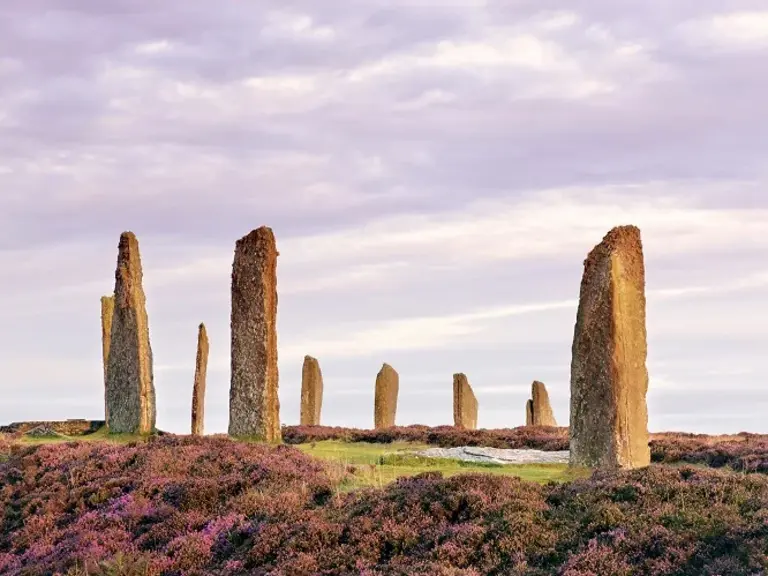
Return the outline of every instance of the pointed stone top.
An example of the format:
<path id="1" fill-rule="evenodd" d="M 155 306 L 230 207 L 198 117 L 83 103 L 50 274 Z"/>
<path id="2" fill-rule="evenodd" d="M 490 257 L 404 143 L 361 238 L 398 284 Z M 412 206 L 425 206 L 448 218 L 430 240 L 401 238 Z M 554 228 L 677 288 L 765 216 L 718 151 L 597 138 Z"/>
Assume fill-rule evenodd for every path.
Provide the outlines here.
<path id="1" fill-rule="evenodd" d="M 605 235 L 602 241 L 603 244 L 613 245 L 628 240 L 635 241 L 639 241 L 641 233 L 639 227 L 632 225 L 622 225 L 613 228 Z"/>
<path id="2" fill-rule="evenodd" d="M 613 251 L 620 248 L 633 246 L 641 244 L 641 233 L 639 228 L 633 225 L 624 225 L 612 228 L 603 238 L 601 242 L 593 249 L 588 258 L 596 251 Z"/>
<path id="3" fill-rule="evenodd" d="M 380 372 L 389 371 L 395 371 L 393 367 L 387 363 L 383 363 Z"/>
<path id="4" fill-rule="evenodd" d="M 204 323 L 202 322 L 198 325 L 199 332 L 204 333 L 206 333 L 206 328 Z"/>
<path id="5" fill-rule="evenodd" d="M 620 251 L 626 254 L 636 254 L 642 257 L 642 248 L 641 233 L 638 227 L 631 225 L 625 225 L 613 228 L 606 234 L 600 244 L 596 245 L 589 253 L 584 263 L 585 271 L 585 279 L 588 275 L 588 270 L 592 269 L 595 264 L 613 253 Z"/>
<path id="6" fill-rule="evenodd" d="M 114 295 L 106 295 L 101 297 L 101 300 L 102 304 L 113 304 L 114 302 Z"/>
<path id="7" fill-rule="evenodd" d="M 546 393 L 546 387 L 544 383 L 537 380 L 534 380 L 531 387 L 532 393 L 533 394 L 534 394 L 543 389 Z"/>
<path id="8" fill-rule="evenodd" d="M 253 230 L 243 237 L 236 241 L 236 245 L 235 250 L 236 254 L 246 254 L 253 253 L 262 254 L 274 252 L 275 256 L 280 256 L 276 248 L 276 243 L 275 236 L 271 228 L 266 226 L 262 226 Z"/>
<path id="9" fill-rule="evenodd" d="M 134 252 L 138 252 L 139 243 L 136 236 L 133 232 L 128 231 L 121 233 L 118 248 L 118 259 L 124 259 L 129 256 Z"/>
<path id="10" fill-rule="evenodd" d="M 236 242 L 238 245 L 243 244 L 249 244 L 249 245 L 266 242 L 274 242 L 275 238 L 274 234 L 271 228 L 266 226 L 262 226 L 253 230 Z"/>
<path id="11" fill-rule="evenodd" d="M 308 362 L 317 361 L 317 359 L 312 356 L 308 355 L 305 355 L 304 358 L 304 362 Z"/>

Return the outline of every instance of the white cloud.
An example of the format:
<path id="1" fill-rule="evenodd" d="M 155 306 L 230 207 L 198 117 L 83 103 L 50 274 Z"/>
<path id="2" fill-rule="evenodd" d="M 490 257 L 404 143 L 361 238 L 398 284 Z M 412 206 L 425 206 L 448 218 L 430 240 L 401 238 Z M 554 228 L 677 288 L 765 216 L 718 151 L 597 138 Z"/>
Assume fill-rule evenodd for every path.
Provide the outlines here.
<path id="1" fill-rule="evenodd" d="M 768 48 L 768 11 L 743 11 L 714 15 L 684 23 L 680 27 L 680 31 L 684 39 L 694 47 L 703 48 L 711 48 L 728 51 L 755 50 L 760 50 Z"/>
<path id="2" fill-rule="evenodd" d="M 289 38 L 294 40 L 327 41 L 333 40 L 336 36 L 336 32 L 332 27 L 315 25 L 312 17 L 306 14 L 280 11 L 274 11 L 267 14 L 267 25 L 260 31 L 260 35 L 266 39 L 283 38 Z"/>
<path id="3" fill-rule="evenodd" d="M 492 325 L 495 321 L 523 315 L 533 315 L 555 311 L 567 311 L 575 319 L 578 299 L 499 306 L 450 315 L 406 318 L 376 322 L 374 327 L 357 327 L 353 324 L 337 326 L 330 334 L 327 329 L 321 334 L 295 342 L 291 340 L 281 350 L 282 358 L 299 359 L 309 350 L 323 357 L 348 357 L 396 351 L 437 349 L 460 344 L 475 346 L 497 342 L 498 332 Z M 650 312 L 649 331 L 659 335 L 688 333 L 694 320 L 698 328 L 696 333 L 701 335 L 710 330 L 720 331 L 722 335 L 739 333 L 738 326 L 744 319 L 744 315 L 730 314 L 731 322 L 724 322 L 723 316 L 729 316 L 728 307 L 718 307 L 685 323 L 666 308 L 663 317 L 657 317 L 653 311 L 655 301 L 684 300 L 690 305 L 693 298 L 738 292 L 768 285 L 768 272 L 762 272 L 728 282 L 703 286 L 687 286 L 674 288 L 646 289 Z M 757 321 L 752 328 L 744 325 L 744 333 L 765 334 L 761 321 Z M 550 335 L 551 341 L 568 341 L 572 333 L 562 333 L 558 336 Z M 521 335 L 527 329 L 518 327 Z M 718 322 L 712 321 L 716 314 Z M 333 333 L 343 335 L 334 337 Z"/>
<path id="4" fill-rule="evenodd" d="M 138 54 L 156 54 L 169 52 L 173 49 L 173 45 L 174 44 L 165 39 L 138 44 L 134 49 Z"/>
<path id="5" fill-rule="evenodd" d="M 454 211 L 415 215 L 400 215 L 371 221 L 362 226 L 319 235 L 279 239 L 287 266 L 299 265 L 319 259 L 330 259 L 336 262 L 396 258 L 416 254 L 435 265 L 462 265 L 509 260 L 584 255 L 612 227 L 622 224 L 635 224 L 641 228 L 646 253 L 662 258 L 703 251 L 709 248 L 723 249 L 747 245 L 752 249 L 768 248 L 768 237 L 764 232 L 768 226 L 768 209 L 708 209 L 679 194 L 695 187 L 701 189 L 707 184 L 662 182 L 588 189 L 584 188 L 554 189 L 527 194 L 528 200 L 521 202 L 514 197 L 504 200 L 480 200 Z"/>

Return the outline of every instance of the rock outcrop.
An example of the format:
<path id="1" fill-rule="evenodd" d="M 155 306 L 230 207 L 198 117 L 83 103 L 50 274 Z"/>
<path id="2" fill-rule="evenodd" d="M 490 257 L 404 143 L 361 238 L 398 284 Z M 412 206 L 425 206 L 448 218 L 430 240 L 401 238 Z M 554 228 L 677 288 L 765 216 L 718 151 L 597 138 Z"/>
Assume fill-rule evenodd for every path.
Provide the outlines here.
<path id="1" fill-rule="evenodd" d="M 477 429 L 478 403 L 476 398 L 465 374 L 461 373 L 453 374 L 453 402 L 454 424 L 457 427 L 472 430 Z"/>
<path id="2" fill-rule="evenodd" d="M 377 374 L 375 388 L 374 425 L 376 429 L 385 428 L 395 426 L 396 413 L 399 389 L 399 374 L 389 365 L 385 363 Z"/>
<path id="3" fill-rule="evenodd" d="M 313 357 L 307 355 L 304 359 L 302 371 L 301 405 L 300 410 L 300 424 L 303 426 L 316 426 L 320 424 L 323 390 L 323 380 L 321 371 L 318 360 Z"/>
<path id="4" fill-rule="evenodd" d="M 556 427 L 557 425 L 550 403 L 548 393 L 544 383 L 535 380 L 532 384 L 532 397 L 530 401 L 531 421 L 529 425 L 544 426 L 551 426 Z"/>
<path id="5" fill-rule="evenodd" d="M 572 465 L 612 469 L 626 469 L 648 466 L 650 459 L 646 396 L 648 386 L 646 328 L 646 313 L 644 257 L 639 229 L 633 226 L 623 226 L 612 229 L 590 253 L 585 261 L 572 349 L 570 431 L 570 461 Z"/>
<path id="6" fill-rule="evenodd" d="M 192 402 L 191 415 L 191 434 L 197 436 L 202 436 L 204 433 L 204 418 L 205 396 L 209 350 L 209 343 L 206 329 L 204 323 L 201 323 L 198 328 L 198 338 Z"/>
<path id="7" fill-rule="evenodd" d="M 108 405 L 106 389 L 109 354 L 111 336 L 112 322 L 114 310 L 114 296 L 103 296 L 101 299 L 101 321 L 102 335 L 103 367 L 104 389 L 105 417 L 105 421 L 108 420 Z"/>
<path id="8" fill-rule="evenodd" d="M 237 437 L 251 437 L 270 442 L 281 442 L 281 433 L 279 416 L 277 338 L 276 326 L 278 297 L 277 292 L 277 252 L 274 234 L 270 228 L 262 226 L 237 241 L 233 263 L 231 293 L 232 302 L 231 319 L 231 376 L 229 422 L 228 434 Z"/>
<path id="9" fill-rule="evenodd" d="M 150 343 L 145 294 L 142 287 L 143 276 L 138 241 L 133 232 L 124 232 L 119 240 L 114 299 L 106 381 L 107 409 L 107 425 L 111 433 L 149 434 L 155 431 L 156 422 L 155 389 L 153 379 L 153 358 Z"/>

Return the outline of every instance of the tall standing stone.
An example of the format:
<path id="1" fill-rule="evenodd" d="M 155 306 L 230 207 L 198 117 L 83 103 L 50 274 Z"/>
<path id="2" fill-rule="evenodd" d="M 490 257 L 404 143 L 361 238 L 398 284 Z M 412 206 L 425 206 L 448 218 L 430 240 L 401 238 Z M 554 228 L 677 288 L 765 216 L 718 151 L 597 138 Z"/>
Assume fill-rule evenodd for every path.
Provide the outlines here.
<path id="1" fill-rule="evenodd" d="M 233 263 L 231 293 L 232 302 L 231 319 L 231 383 L 228 434 L 238 437 L 252 437 L 271 442 L 282 441 L 279 416 L 277 343 L 276 323 L 277 319 L 277 252 L 274 234 L 270 228 L 262 226 L 237 241 Z"/>
<path id="2" fill-rule="evenodd" d="M 650 462 L 646 396 L 648 386 L 646 328 L 645 272 L 640 230 L 633 226 L 621 226 L 611 230 L 590 253 L 585 261 L 572 349 L 570 431 L 570 460 L 572 465 L 613 469 L 623 469 L 647 466 Z"/>
<path id="3" fill-rule="evenodd" d="M 396 413 L 399 389 L 399 374 L 389 365 L 385 363 L 377 374 L 375 388 L 374 425 L 376 429 L 385 428 L 395 426 Z"/>
<path id="4" fill-rule="evenodd" d="M 320 425 L 320 421 L 323 391 L 323 382 L 322 373 L 317 359 L 307 355 L 304 359 L 302 371 L 301 405 L 300 414 L 300 424 L 303 426 L 315 426 Z"/>
<path id="5" fill-rule="evenodd" d="M 204 323 L 200 323 L 198 330 L 198 339 L 193 392 L 191 415 L 191 434 L 197 436 L 202 436 L 204 433 L 204 408 L 209 348 L 209 343 L 206 329 Z"/>
<path id="6" fill-rule="evenodd" d="M 456 427 L 473 430 L 477 428 L 478 407 L 478 403 L 476 398 L 465 374 L 461 373 L 453 374 L 453 401 L 454 423 Z"/>
<path id="7" fill-rule="evenodd" d="M 110 345 L 112 324 L 114 309 L 114 296 L 103 296 L 101 299 L 101 322 L 102 334 L 103 368 L 104 392 L 105 414 L 105 423 L 108 422 L 109 407 L 106 389 Z"/>
<path id="8" fill-rule="evenodd" d="M 534 421 L 533 412 L 533 401 L 530 399 L 526 401 L 526 426 L 532 426 Z"/>
<path id="9" fill-rule="evenodd" d="M 557 424 L 551 406 L 546 386 L 541 382 L 535 380 L 532 384 L 531 413 L 531 425 L 542 426 L 552 426 L 556 428 Z"/>
<path id="10" fill-rule="evenodd" d="M 153 358 L 150 344 L 145 295 L 142 286 L 143 277 L 138 240 L 132 232 L 124 232 L 119 240 L 114 300 L 106 382 L 108 429 L 113 433 L 148 434 L 154 432 L 156 424 L 155 390 L 153 379 Z"/>

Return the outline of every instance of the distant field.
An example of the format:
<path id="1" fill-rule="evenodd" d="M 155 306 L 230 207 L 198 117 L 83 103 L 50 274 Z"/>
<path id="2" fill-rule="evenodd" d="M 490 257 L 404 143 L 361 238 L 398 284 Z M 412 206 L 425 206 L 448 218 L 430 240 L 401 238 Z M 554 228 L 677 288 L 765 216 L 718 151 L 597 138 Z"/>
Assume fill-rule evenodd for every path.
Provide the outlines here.
<path id="1" fill-rule="evenodd" d="M 487 473 L 497 475 L 516 476 L 529 481 L 541 483 L 552 481 L 561 482 L 580 477 L 589 477 L 589 470 L 574 471 L 561 464 L 541 464 L 507 465 L 488 463 L 473 463 L 449 459 L 437 459 L 420 457 L 409 454 L 428 446 L 402 442 L 389 444 L 351 443 L 336 441 L 323 441 L 315 443 L 303 444 L 295 446 L 302 452 L 330 463 L 331 475 L 335 471 L 340 476 L 345 472 L 351 472 L 353 479 L 342 482 L 343 488 L 350 489 L 363 486 L 382 486 L 400 477 L 411 476 L 425 472 L 436 471 L 447 477 L 465 473 Z"/>
<path id="2" fill-rule="evenodd" d="M 487 466 L 442 460 L 439 464 L 429 460 L 407 458 L 397 452 L 405 446 L 417 447 L 436 446 L 443 447 L 480 446 L 498 448 L 534 449 L 547 451 L 568 450 L 568 429 L 563 427 L 521 427 L 505 429 L 462 430 L 451 426 L 433 427 L 414 425 L 378 430 L 320 426 L 283 426 L 284 442 L 328 462 L 335 468 L 354 467 L 354 485 L 381 485 L 395 478 L 437 468 L 449 475 L 478 470 L 493 474 L 514 475 L 535 481 L 565 481 L 570 477 L 564 466 L 551 465 Z M 728 468 L 736 471 L 768 473 L 768 435 L 741 433 L 733 435 L 712 435 L 667 432 L 650 434 L 651 459 L 654 463 L 703 465 L 715 468 Z M 107 435 L 99 421 L 72 420 L 60 422 L 38 423 L 20 423 L 0 428 L 0 433 L 7 432 L 4 440 L 0 439 L 0 461 L 11 442 L 22 445 L 77 441 L 101 441 L 123 444 L 142 439 L 129 435 Z M 40 435 L 40 426 L 51 430 L 51 435 Z"/>
<path id="3" fill-rule="evenodd" d="M 574 471 L 562 464 L 541 464 L 507 465 L 488 463 L 473 463 L 450 459 L 439 459 L 419 457 L 410 453 L 429 447 L 424 444 L 401 442 L 386 444 L 335 441 L 331 440 L 294 445 L 299 451 L 325 462 L 329 475 L 337 481 L 340 489 L 345 491 L 361 487 L 373 486 L 380 487 L 398 478 L 411 476 L 430 471 L 442 473 L 446 477 L 473 472 L 515 476 L 534 482 L 543 483 L 551 481 L 562 482 L 589 475 L 589 471 Z M 47 437 L 32 437 L 22 436 L 10 442 L 25 446 L 75 442 L 103 442 L 117 444 L 126 444 L 137 441 L 142 442 L 147 439 L 131 435 L 112 435 L 102 429 L 92 434 L 74 436 L 62 435 Z"/>

